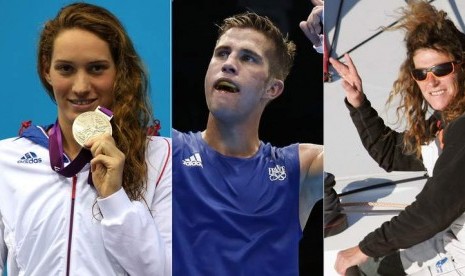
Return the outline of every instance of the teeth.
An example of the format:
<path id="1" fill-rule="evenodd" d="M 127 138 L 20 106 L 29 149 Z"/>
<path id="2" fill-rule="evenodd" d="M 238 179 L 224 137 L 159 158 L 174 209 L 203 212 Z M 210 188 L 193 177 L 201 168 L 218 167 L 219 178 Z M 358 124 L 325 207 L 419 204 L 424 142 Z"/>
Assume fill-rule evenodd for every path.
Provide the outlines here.
<path id="1" fill-rule="evenodd" d="M 433 96 L 437 96 L 442 94 L 446 91 L 442 90 L 438 90 L 440 91 L 433 91 L 429 93 Z"/>
<path id="2" fill-rule="evenodd" d="M 72 100 L 70 101 L 74 104 L 80 105 L 84 105 L 89 104 L 93 102 L 93 100 Z"/>
<path id="3" fill-rule="evenodd" d="M 233 84 L 229 82 L 225 81 L 221 81 L 216 84 L 215 88 L 219 90 L 223 90 L 225 91 L 234 93 L 238 92 L 238 88 Z"/>

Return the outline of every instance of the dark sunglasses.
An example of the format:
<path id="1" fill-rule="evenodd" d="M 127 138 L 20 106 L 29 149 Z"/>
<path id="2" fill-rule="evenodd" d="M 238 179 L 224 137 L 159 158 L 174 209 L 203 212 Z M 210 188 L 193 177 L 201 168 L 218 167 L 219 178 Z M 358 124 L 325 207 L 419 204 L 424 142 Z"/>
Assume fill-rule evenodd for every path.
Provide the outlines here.
<path id="1" fill-rule="evenodd" d="M 448 75 L 454 72 L 455 67 L 454 65 L 459 63 L 455 61 L 451 61 L 445 63 L 439 64 L 428 68 L 420 69 L 412 69 L 411 72 L 412 77 L 417 81 L 422 81 L 426 79 L 427 77 L 427 73 L 430 72 L 436 77 L 443 77 Z"/>

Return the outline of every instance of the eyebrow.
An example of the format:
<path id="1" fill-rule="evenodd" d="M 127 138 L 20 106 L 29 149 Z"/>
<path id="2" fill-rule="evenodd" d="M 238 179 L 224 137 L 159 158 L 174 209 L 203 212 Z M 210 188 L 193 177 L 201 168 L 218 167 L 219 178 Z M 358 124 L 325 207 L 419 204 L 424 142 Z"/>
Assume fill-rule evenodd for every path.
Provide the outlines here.
<path id="1" fill-rule="evenodd" d="M 221 50 L 229 50 L 232 48 L 228 46 L 218 46 L 214 48 L 214 52 Z"/>
<path id="2" fill-rule="evenodd" d="M 102 59 L 100 60 L 96 60 L 88 62 L 88 64 L 95 64 L 102 63 L 106 63 L 110 64 L 111 62 L 111 61 L 106 59 Z M 53 62 L 57 63 L 74 63 L 73 61 L 62 59 L 58 59 Z"/>

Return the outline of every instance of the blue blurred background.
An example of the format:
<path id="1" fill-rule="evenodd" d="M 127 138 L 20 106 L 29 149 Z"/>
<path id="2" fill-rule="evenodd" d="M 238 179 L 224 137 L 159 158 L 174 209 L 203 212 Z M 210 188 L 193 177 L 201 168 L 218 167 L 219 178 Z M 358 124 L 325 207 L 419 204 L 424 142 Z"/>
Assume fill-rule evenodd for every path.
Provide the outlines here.
<path id="1" fill-rule="evenodd" d="M 40 31 L 45 21 L 54 17 L 60 8 L 75 1 L 58 0 L 54 1 L 35 1 L 31 0 L 15 1 L 0 0 L 0 58 L 1 62 L 0 73 L 0 98 L 0 139 L 16 136 L 22 121 L 32 120 L 34 124 L 41 125 L 49 124 L 55 122 L 57 110 L 56 106 L 50 99 L 41 84 L 36 72 L 36 48 Z M 171 0 L 158 0 L 154 1 L 144 0 L 122 1 L 96 0 L 94 1 L 83 1 L 105 7 L 117 16 L 122 22 L 133 41 L 138 52 L 147 66 L 149 71 L 151 92 L 151 99 L 154 109 L 155 117 L 161 121 L 160 135 L 171 137 L 171 131 Z"/>
<path id="2" fill-rule="evenodd" d="M 14 1 L 0 0 L 0 59 L 2 63 L 0 70 L 1 95 L 0 106 L 0 139 L 16 136 L 22 121 L 32 120 L 34 124 L 41 125 L 52 123 L 56 120 L 56 106 L 50 99 L 41 84 L 36 72 L 36 47 L 40 31 L 45 21 L 54 17 L 61 7 L 74 1 L 57 0 L 53 1 Z M 95 0 L 93 1 L 83 1 L 103 6 L 115 14 L 122 22 L 133 41 L 138 52 L 149 69 L 151 92 L 151 98 L 154 108 L 155 117 L 161 121 L 161 136 L 171 136 L 171 66 L 170 62 L 171 52 L 170 40 L 171 0 L 159 0 L 153 1 L 145 0 L 123 1 Z"/>

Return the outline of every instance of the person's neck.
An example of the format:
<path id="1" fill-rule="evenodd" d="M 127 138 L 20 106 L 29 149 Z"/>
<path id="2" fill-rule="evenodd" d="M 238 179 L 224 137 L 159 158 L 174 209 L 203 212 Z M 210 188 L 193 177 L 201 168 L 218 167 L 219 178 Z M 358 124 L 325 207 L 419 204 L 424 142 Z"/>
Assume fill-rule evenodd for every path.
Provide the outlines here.
<path id="1" fill-rule="evenodd" d="M 79 153 L 81 149 L 81 147 L 75 140 L 72 133 L 72 125 L 70 124 L 60 122 L 60 126 L 62 137 L 62 145 L 64 153 L 72 160 L 76 158 Z"/>
<path id="2" fill-rule="evenodd" d="M 209 121 L 206 129 L 202 133 L 202 137 L 209 146 L 218 152 L 226 156 L 239 157 L 246 158 L 255 155 L 259 149 L 260 143 L 258 135 L 258 126 L 254 127 L 248 126 L 220 126 L 217 122 Z"/>

